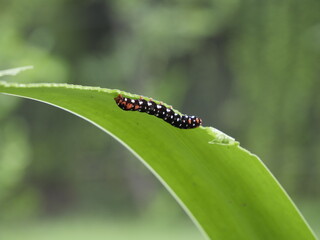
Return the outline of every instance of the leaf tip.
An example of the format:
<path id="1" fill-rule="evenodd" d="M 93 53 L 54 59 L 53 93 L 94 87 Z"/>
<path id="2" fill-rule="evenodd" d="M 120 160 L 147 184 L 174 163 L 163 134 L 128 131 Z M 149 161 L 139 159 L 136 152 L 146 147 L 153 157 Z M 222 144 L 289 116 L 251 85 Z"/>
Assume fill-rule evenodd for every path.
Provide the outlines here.
<path id="1" fill-rule="evenodd" d="M 29 70 L 29 69 L 33 69 L 33 66 L 23 66 L 25 67 L 21 67 L 9 69 L 0 71 L 0 78 L 1 76 L 12 75 L 12 76 L 16 75 L 22 71 Z"/>

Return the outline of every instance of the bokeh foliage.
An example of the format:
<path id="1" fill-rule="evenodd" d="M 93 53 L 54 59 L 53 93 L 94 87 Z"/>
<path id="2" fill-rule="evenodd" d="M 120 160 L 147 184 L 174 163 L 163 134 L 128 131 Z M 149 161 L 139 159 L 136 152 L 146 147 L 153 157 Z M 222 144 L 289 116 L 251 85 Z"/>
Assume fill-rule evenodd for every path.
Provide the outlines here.
<path id="1" fill-rule="evenodd" d="M 175 0 L 171 1 L 123 0 L 87 1 L 65 0 L 31 1 L 0 0 L 0 68 L 4 69 L 18 66 L 34 65 L 35 69 L 16 76 L 13 81 L 30 82 L 63 82 L 122 89 L 164 100 L 185 112 L 202 116 L 205 124 L 216 127 L 235 137 L 244 146 L 260 156 L 294 199 L 319 199 L 320 189 L 320 138 L 319 134 L 320 106 L 319 88 L 320 32 L 320 2 L 316 0 L 297 1 L 291 0 L 277 1 L 239 0 Z M 49 215 L 77 209 L 93 209 L 97 211 L 138 212 L 146 206 L 153 206 L 160 187 L 144 169 L 130 160 L 132 156 L 114 142 L 92 127 L 60 111 L 6 97 L 0 96 L 0 171 L 7 173 L 0 176 L 0 205 L 1 217 L 6 219 L 34 215 Z M 84 149 L 81 154 L 73 155 L 79 149 Z M 68 145 L 61 141 L 61 135 Z M 9 152 L 12 159 L 6 159 Z"/>

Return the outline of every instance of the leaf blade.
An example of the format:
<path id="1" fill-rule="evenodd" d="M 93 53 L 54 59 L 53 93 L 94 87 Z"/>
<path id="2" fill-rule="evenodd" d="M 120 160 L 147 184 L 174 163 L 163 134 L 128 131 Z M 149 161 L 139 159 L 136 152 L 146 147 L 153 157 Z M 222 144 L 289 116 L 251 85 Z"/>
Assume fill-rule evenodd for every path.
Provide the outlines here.
<path id="1" fill-rule="evenodd" d="M 113 98 L 121 93 L 129 97 L 138 97 L 138 96 L 114 90 L 63 84 L 10 84 L 4 82 L 0 84 L 0 93 L 12 94 L 45 102 L 73 113 L 89 121 L 114 137 L 125 146 L 147 166 L 171 193 L 209 239 L 315 239 L 314 235 L 301 215 L 278 183 L 258 158 L 242 148 L 231 138 L 211 128 L 200 127 L 196 129 L 184 130 L 174 128 L 160 119 L 142 113 L 123 111 L 116 106 Z"/>

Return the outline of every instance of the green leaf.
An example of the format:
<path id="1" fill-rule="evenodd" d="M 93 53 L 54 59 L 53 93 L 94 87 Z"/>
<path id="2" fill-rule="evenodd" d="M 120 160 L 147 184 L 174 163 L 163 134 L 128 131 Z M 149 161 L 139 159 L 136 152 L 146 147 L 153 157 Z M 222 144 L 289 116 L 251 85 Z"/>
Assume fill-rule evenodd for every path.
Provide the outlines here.
<path id="1" fill-rule="evenodd" d="M 12 75 L 12 76 L 16 75 L 21 72 L 27 70 L 31 69 L 34 67 L 32 66 L 24 66 L 26 67 L 21 67 L 9 69 L 0 71 L 0 77 L 8 75 Z"/>
<path id="2" fill-rule="evenodd" d="M 61 84 L 9 84 L 3 81 L 0 85 L 0 92 L 32 99 L 53 105 L 75 114 L 87 120 L 112 136 L 132 152 L 163 184 L 185 210 L 204 234 L 210 239 L 246 239 L 274 239 L 307 240 L 316 238 L 303 218 L 287 195 L 259 158 L 242 148 L 233 139 L 211 127 L 202 127 L 194 129 L 184 130 L 173 127 L 162 120 L 150 115 L 137 112 L 123 111 L 115 103 L 114 98 L 120 93 L 128 97 L 138 98 L 140 96 L 114 90 Z"/>

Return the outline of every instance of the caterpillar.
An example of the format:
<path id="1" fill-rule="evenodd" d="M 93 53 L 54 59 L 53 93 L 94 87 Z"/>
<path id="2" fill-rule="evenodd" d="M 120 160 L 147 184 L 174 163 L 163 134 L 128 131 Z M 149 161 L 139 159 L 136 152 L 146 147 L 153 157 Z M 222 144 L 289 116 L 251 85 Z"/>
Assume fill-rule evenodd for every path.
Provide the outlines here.
<path id="1" fill-rule="evenodd" d="M 159 104 L 155 103 L 152 99 L 148 101 L 140 97 L 140 99 L 132 99 L 122 96 L 120 93 L 114 100 L 119 107 L 123 110 L 128 111 L 134 111 L 145 112 L 148 114 L 153 115 L 157 117 L 162 119 L 173 126 L 182 129 L 190 129 L 199 127 L 202 123 L 201 119 L 195 116 L 189 116 L 184 114 L 182 115 L 175 113 L 172 107 L 168 108 L 161 103 Z"/>

